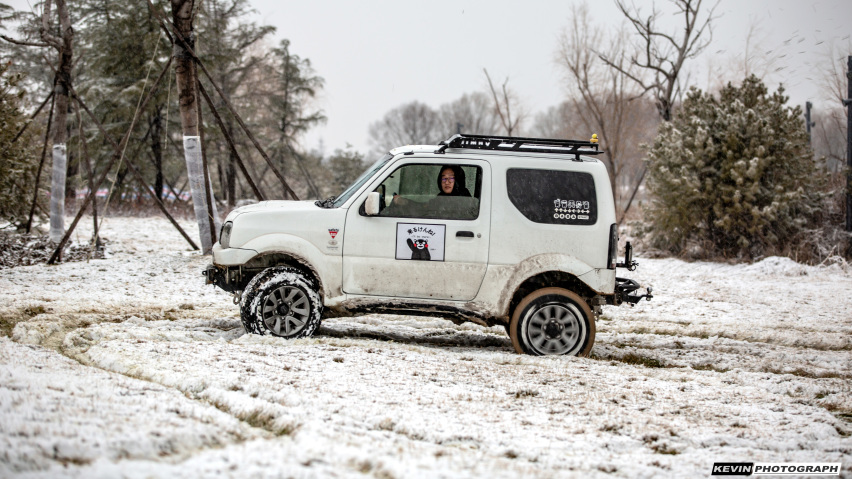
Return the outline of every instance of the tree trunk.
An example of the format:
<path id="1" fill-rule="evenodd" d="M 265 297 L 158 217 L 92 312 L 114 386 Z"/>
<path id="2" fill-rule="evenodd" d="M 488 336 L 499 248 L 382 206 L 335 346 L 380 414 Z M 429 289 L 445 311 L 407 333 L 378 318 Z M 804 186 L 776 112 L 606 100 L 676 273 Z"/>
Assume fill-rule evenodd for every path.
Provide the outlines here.
<path id="1" fill-rule="evenodd" d="M 79 183 L 78 176 L 81 181 L 80 172 L 80 158 L 74 154 L 74 149 L 66 150 L 66 163 L 67 165 L 65 177 L 65 203 L 64 207 L 73 211 L 77 209 L 76 200 L 76 187 Z M 67 124 L 66 138 L 70 139 L 73 137 L 72 122 L 68 121 Z M 69 114 L 73 111 L 69 108 Z M 71 102 L 69 101 L 69 106 Z"/>
<path id="2" fill-rule="evenodd" d="M 80 175 L 80 159 L 74 154 L 74 150 L 67 152 L 67 164 L 65 182 L 65 191 L 66 205 L 70 204 L 71 209 L 75 209 L 76 193 L 76 186 L 78 182 L 76 177 Z M 72 135 L 68 135 L 69 138 Z"/>
<path id="3" fill-rule="evenodd" d="M 174 49 L 175 71 L 179 105 L 182 127 L 184 152 L 188 176 L 203 254 L 210 254 L 213 246 L 205 188 L 203 165 L 198 123 L 197 84 L 197 70 L 195 61 L 180 40 L 176 39 Z M 192 22 L 193 0 L 171 0 L 173 21 L 174 25 L 193 50 L 195 50 Z"/>
<path id="4" fill-rule="evenodd" d="M 70 19 L 64 0 L 56 0 L 57 12 L 60 22 L 60 30 L 59 63 L 55 77 L 55 118 L 53 134 L 53 161 L 50 210 L 50 228 L 49 237 L 52 242 L 60 242 L 64 233 L 65 186 L 67 171 L 66 143 L 67 139 L 67 115 L 69 103 L 68 87 L 71 82 L 71 74 L 73 55 L 72 43 L 73 35 Z M 50 17 L 49 5 L 45 10 L 45 17 Z M 50 31 L 45 31 L 45 35 L 50 35 Z"/>
<path id="5" fill-rule="evenodd" d="M 124 181 L 128 173 L 127 165 L 123 165 L 119 170 L 116 175 L 116 180 L 113 186 L 113 191 L 119 196 L 113 200 L 119 203 L 123 203 L 124 199 Z"/>
<path id="6" fill-rule="evenodd" d="M 152 119 L 150 135 L 151 143 L 151 148 L 155 170 L 154 190 L 157 197 L 161 200 L 163 199 L 164 179 L 163 172 L 163 154 L 161 141 L 162 129 L 162 116 L 160 106 L 155 109 L 156 112 Z"/>
<path id="7" fill-rule="evenodd" d="M 227 166 L 227 184 L 228 206 L 229 211 L 235 207 L 236 199 L 236 182 L 237 174 L 235 164 L 236 160 L 233 153 L 229 153 L 229 162 Z"/>
<path id="8" fill-rule="evenodd" d="M 229 156 L 227 180 L 228 204 L 228 211 L 232 210 L 235 206 L 236 202 L 236 171 L 235 167 L 236 159 L 233 152 L 229 150 Z M 231 138 L 234 138 L 234 130 L 230 118 L 226 122 L 226 127 Z"/>

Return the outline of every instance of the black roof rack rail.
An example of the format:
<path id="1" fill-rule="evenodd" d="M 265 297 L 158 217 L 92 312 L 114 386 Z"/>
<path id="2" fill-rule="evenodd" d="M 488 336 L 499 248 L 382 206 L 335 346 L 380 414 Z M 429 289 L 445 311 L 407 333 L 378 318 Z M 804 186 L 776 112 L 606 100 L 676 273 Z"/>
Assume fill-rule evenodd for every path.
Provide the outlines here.
<path id="1" fill-rule="evenodd" d="M 439 148 L 435 150 L 435 154 L 442 154 L 448 148 L 480 149 L 498 151 L 512 151 L 552 153 L 574 155 L 576 160 L 580 161 L 580 155 L 596 155 L 602 153 L 597 142 L 573 140 L 513 137 L 482 135 L 469 135 L 457 134 L 441 142 Z"/>

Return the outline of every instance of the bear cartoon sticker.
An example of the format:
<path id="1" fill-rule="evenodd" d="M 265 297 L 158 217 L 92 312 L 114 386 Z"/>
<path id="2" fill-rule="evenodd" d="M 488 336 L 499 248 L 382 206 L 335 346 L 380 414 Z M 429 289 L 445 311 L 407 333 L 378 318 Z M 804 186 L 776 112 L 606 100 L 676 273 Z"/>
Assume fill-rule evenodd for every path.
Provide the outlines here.
<path id="1" fill-rule="evenodd" d="M 415 240 L 410 239 L 412 238 L 407 238 L 406 242 L 411 250 L 411 260 L 424 260 L 428 261 L 431 260 L 431 256 L 428 250 L 428 243 L 426 239 L 419 238 Z"/>
<path id="2" fill-rule="evenodd" d="M 397 223 L 396 252 L 395 258 L 399 260 L 444 261 L 444 246 L 446 225 L 401 223 Z"/>

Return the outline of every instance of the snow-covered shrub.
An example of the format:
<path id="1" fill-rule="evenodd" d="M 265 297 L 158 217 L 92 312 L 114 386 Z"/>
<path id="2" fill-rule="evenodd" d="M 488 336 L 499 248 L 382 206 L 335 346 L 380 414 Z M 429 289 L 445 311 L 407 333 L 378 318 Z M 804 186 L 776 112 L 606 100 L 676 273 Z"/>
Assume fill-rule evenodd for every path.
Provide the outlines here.
<path id="1" fill-rule="evenodd" d="M 653 195 L 646 217 L 649 221 L 652 244 L 664 250 L 692 257 L 710 257 L 719 256 L 744 258 L 792 254 L 805 231 L 820 225 L 823 220 L 821 210 L 822 198 L 818 168 L 809 146 L 800 108 L 785 106 L 787 99 L 781 87 L 771 95 L 761 80 L 752 75 L 739 86 L 727 85 L 717 97 L 694 88 L 689 91 L 680 114 L 673 122 L 662 124 L 648 156 L 648 186 Z"/>

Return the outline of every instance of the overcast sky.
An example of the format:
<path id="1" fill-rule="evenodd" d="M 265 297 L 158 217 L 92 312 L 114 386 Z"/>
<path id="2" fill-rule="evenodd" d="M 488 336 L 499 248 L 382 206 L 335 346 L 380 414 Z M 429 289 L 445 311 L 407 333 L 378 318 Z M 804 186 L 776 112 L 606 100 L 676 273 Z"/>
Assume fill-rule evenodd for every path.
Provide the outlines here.
<path id="1" fill-rule="evenodd" d="M 327 153 L 348 143 L 363 152 L 368 151 L 368 126 L 399 104 L 417 100 L 436 107 L 469 92 L 488 88 L 482 68 L 487 68 L 495 82 L 507 78 L 533 115 L 565 99 L 562 73 L 553 61 L 560 33 L 568 23 L 573 1 L 546 0 L 511 1 L 503 0 L 360 1 L 356 2 L 255 0 L 263 22 L 278 27 L 278 36 L 291 39 L 291 51 L 310 59 L 318 73 L 327 81 L 320 103 L 330 121 L 304 141 L 306 147 L 315 147 L 322 138 Z M 707 88 L 709 72 L 730 69 L 736 55 L 743 53 L 750 24 L 756 24 L 759 48 L 781 55 L 773 68 L 785 68 L 771 78 L 774 87 L 783 80 L 794 102 L 819 99 L 813 70 L 822 67 L 829 43 L 835 42 L 839 56 L 851 54 L 849 36 L 852 31 L 852 0 L 824 0 L 809 2 L 798 0 L 769 1 L 723 0 L 718 7 L 714 43 L 703 57 L 695 60 L 693 76 L 698 87 Z M 590 2 L 594 21 L 617 28 L 623 19 L 611 0 Z M 636 2 L 647 10 L 651 2 Z M 666 1 L 657 1 L 659 7 L 667 7 Z M 671 15 L 665 20 L 674 27 Z"/>
<path id="2" fill-rule="evenodd" d="M 325 88 L 316 105 L 328 115 L 328 124 L 315 129 L 302 142 L 303 147 L 314 149 L 322 143 L 325 154 L 349 144 L 362 153 L 369 151 L 368 126 L 396 106 L 416 100 L 437 107 L 470 92 L 487 89 L 483 68 L 487 68 L 495 83 L 509 78 L 509 86 L 518 93 L 531 117 L 566 98 L 562 73 L 553 61 L 560 33 L 568 23 L 573 2 L 564 0 L 459 0 L 401 1 L 397 0 L 309 1 L 253 0 L 253 4 L 259 13 L 255 21 L 277 27 L 276 39 L 290 38 L 292 53 L 310 59 L 317 73 L 325 79 Z M 737 71 L 736 62 L 744 50 L 750 26 L 755 24 L 754 49 L 774 58 L 768 82 L 773 89 L 783 81 L 793 102 L 802 104 L 808 99 L 819 105 L 826 93 L 818 88 L 817 79 L 828 66 L 826 56 L 833 43 L 837 59 L 852 54 L 852 0 L 720 0 L 712 46 L 690 65 L 691 83 L 705 89 L 713 86 L 715 76 Z M 594 21 L 616 29 L 624 19 L 611 0 L 589 2 Z M 677 19 L 669 14 L 662 20 L 674 30 Z M 27 0 L 5 0 L 14 6 L 26 8 Z M 652 2 L 636 1 L 647 12 Z M 669 8 L 668 2 L 657 0 L 658 7 Z"/>

